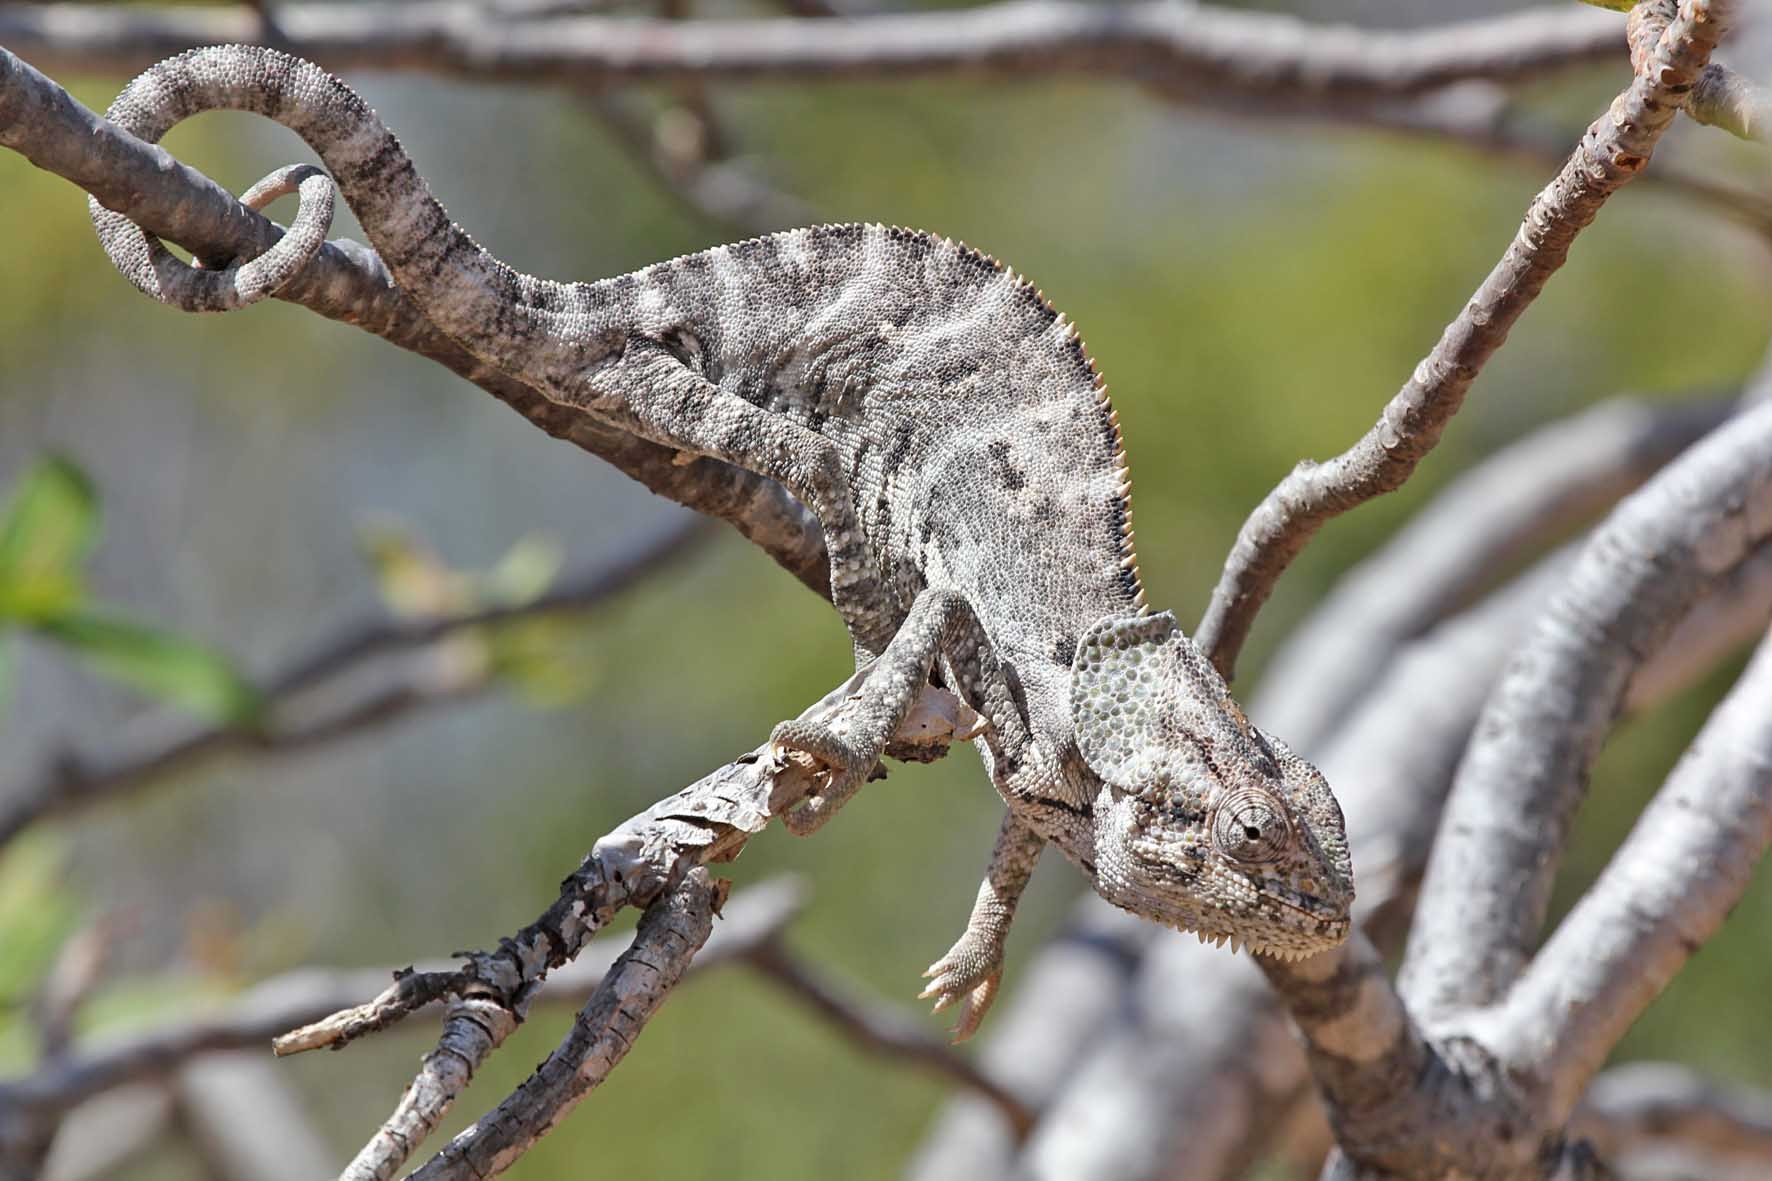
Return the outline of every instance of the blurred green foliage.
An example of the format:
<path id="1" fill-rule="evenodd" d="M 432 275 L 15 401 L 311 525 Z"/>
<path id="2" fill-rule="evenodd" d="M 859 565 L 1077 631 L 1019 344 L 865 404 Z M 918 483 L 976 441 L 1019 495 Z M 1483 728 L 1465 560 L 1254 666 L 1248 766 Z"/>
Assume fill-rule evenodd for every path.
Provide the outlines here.
<path id="1" fill-rule="evenodd" d="M 226 658 L 201 643 L 125 617 L 89 598 L 80 565 L 96 541 L 100 526 L 99 502 L 90 479 L 68 459 L 57 457 L 35 464 L 21 476 L 10 504 L 0 511 L 0 644 L 10 627 L 25 630 L 67 651 L 98 673 L 149 695 L 221 722 L 249 724 L 261 706 L 257 694 Z"/>
<path id="2" fill-rule="evenodd" d="M 1119 405 L 1131 453 L 1141 557 L 1154 603 L 1196 618 L 1243 514 L 1299 457 L 1332 455 L 1365 428 L 1505 247 L 1545 170 L 1515 169 L 1432 144 L 1194 118 L 1122 89 L 1064 85 L 748 88 L 717 95 L 752 163 L 829 218 L 921 225 L 966 239 L 1023 269 L 1082 329 Z M 370 740 L 375 748 L 442 747 L 433 772 L 388 781 L 360 751 L 325 766 L 368 800 L 280 801 L 251 766 L 144 795 L 83 823 L 87 870 L 124 848 L 145 874 L 215 865 L 214 874 L 155 898 L 176 930 L 193 893 L 253 881 L 227 984 L 307 962 L 397 962 L 484 941 L 531 918 L 599 832 L 739 751 L 846 674 L 847 644 L 833 615 L 737 541 L 573 625 L 510 633 L 504 657 L 531 694 L 567 708 L 536 724 L 517 709 L 478 720 L 500 728 L 486 753 L 447 746 L 445 724 Z M 222 443 L 261 463 L 292 448 L 322 481 L 335 439 L 358 440 L 401 384 L 428 391 L 413 445 L 387 457 L 473 503 L 415 526 L 445 543 L 482 525 L 505 474 L 417 468 L 427 447 L 469 456 L 515 424 L 469 417 L 484 395 L 296 309 L 267 307 L 224 319 L 172 317 L 116 280 L 92 241 L 79 193 L 0 152 L 0 186 L 18 234 L 0 271 L 0 413 L 95 397 L 79 350 L 117 347 L 156 397 L 194 406 Z M 1646 189 L 1612 203 L 1482 378 L 1466 410 L 1408 489 L 1333 524 L 1289 573 L 1252 639 L 1243 679 L 1347 564 L 1371 550 L 1457 470 L 1533 425 L 1624 389 L 1667 393 L 1739 379 L 1759 358 L 1772 309 L 1765 243 Z M 737 968 L 685 987 L 603 1089 L 509 1175 L 520 1180 L 597 1172 L 766 1178 L 896 1176 L 944 1091 L 920 1075 L 860 1055 Z M 378 83 L 376 98 L 457 217 L 513 264 L 568 278 L 615 273 L 733 236 L 662 198 L 566 95 L 423 82 Z M 896 768 L 813 842 L 763 836 L 729 872 L 742 884 L 788 868 L 812 880 L 815 901 L 791 935 L 794 946 L 864 992 L 909 1005 L 918 973 L 959 931 L 999 810 L 969 753 L 929 767 Z M 1772 1067 L 1739 1032 L 1760 1020 L 1756 982 L 1771 968 L 1772 899 L 1764 880 L 1626 1044 L 1772 1085 Z M 1723 670 L 1671 707 L 1629 723 L 1606 754 L 1564 888 L 1565 903 L 1592 875 L 1729 680 Z M 0 855 L 1 996 L 19 996 L 83 907 L 111 905 L 103 877 L 68 878 L 42 835 Z M 427 1039 L 414 1031 L 287 1066 L 342 1154 L 353 1150 L 404 1084 Z M 399 531 L 369 541 L 387 601 L 424 611 L 541 593 L 558 561 L 543 548 L 520 542 L 490 576 L 464 574 Z M 168 139 L 179 156 L 225 180 L 256 177 L 289 142 L 239 120 L 207 120 Z M 187 939 L 118 982 L 88 1018 L 107 1027 L 152 1023 L 192 976 Z M 443 1133 L 492 1105 L 561 1036 L 565 1015 L 541 1012 L 485 1070 Z M 92 496 L 70 471 L 47 469 L 64 490 L 34 546 L 77 585 Z M 184 573 L 237 591 L 271 627 L 282 604 L 220 533 Z M 1011 948 L 1008 989 L 1079 881 L 1057 863 L 1040 872 Z M 263 548 L 354 527 L 334 518 L 266 539 L 284 504 L 222 503 Z M 284 901 L 316 880 L 334 883 L 340 905 L 321 915 Z M 171 1147 L 135 1177 L 184 1176 L 191 1162 Z M 611 496 L 578 511 L 601 522 L 639 508 Z M 141 473 L 105 470 L 105 492 L 122 499 Z M 478 777 L 470 794 L 432 797 L 455 777 Z M 324 584 L 344 596 L 363 576 L 350 570 Z M 101 108 L 116 82 L 76 88 Z"/>

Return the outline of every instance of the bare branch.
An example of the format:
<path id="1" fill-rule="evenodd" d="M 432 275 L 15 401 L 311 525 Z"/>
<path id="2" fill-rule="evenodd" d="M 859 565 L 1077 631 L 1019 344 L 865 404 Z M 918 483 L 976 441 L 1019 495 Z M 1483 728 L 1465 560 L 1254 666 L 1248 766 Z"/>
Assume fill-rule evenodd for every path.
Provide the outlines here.
<path id="1" fill-rule="evenodd" d="M 1594 1079 L 1573 1122 L 1571 1131 L 1592 1140 L 1603 1157 L 1620 1157 L 1654 1142 L 1672 1141 L 1684 1149 L 1715 1157 L 1735 1157 L 1762 1165 L 1772 1160 L 1772 1095 L 1744 1087 L 1726 1085 L 1678 1064 L 1641 1062 L 1609 1068 Z"/>
<path id="2" fill-rule="evenodd" d="M 1546 1081 L 1551 1119 L 1564 1119 L 1613 1046 L 1691 956 L 1714 933 L 1745 890 L 1757 862 L 1772 839 L 1772 641 L 1766 641 L 1603 871 L 1532 961 L 1496 1015 L 1488 1045 L 1514 1069 Z M 1759 495 L 1767 532 L 1772 533 L 1772 480 Z"/>
<path id="3" fill-rule="evenodd" d="M 1034 1111 L 976 1067 L 922 1021 L 894 1009 L 868 1005 L 842 993 L 839 988 L 798 957 L 793 956 L 776 939 L 752 948 L 747 957 L 752 966 L 829 1022 L 853 1042 L 874 1053 L 909 1062 L 962 1087 L 994 1105 L 1008 1123 L 1018 1139 L 1025 1136 L 1035 1123 Z"/>
<path id="4" fill-rule="evenodd" d="M 1240 1174 L 1273 1148 L 1272 1133 L 1307 1094 L 1306 1059 L 1296 1050 L 1275 992 L 1246 961 L 1166 934 L 1151 947 L 1137 977 L 1136 999 L 1120 1002 L 1133 1014 L 1124 1028 L 1088 1027 L 1086 1054 L 1080 1046 L 1065 1057 L 1066 1083 L 1051 1100 L 1036 1147 L 1044 1164 L 1062 1163 L 1077 1175 L 1160 1176 L 1169 1181 L 1211 1181 Z M 1355 862 L 1362 870 L 1357 922 L 1378 947 L 1389 951 L 1400 942 L 1447 791 L 1486 698 L 1518 641 L 1567 574 L 1574 554 L 1559 551 L 1481 602 L 1404 646 L 1316 759 L 1344 800 Z M 1632 683 L 1631 709 L 1648 709 L 1684 687 L 1764 630 L 1772 611 L 1772 544 L 1766 544 L 1684 620 Z M 1007 1148 L 981 1169 L 943 1163 L 937 1147 L 951 1144 L 934 1136 L 919 1158 L 918 1181 L 1009 1173 Z M 1072 1030 L 1050 1016 L 1008 1039 L 1000 1027 L 987 1050 L 1011 1061 Z M 1314 1014 L 1333 1010 L 1348 990 L 1294 974 L 1280 984 Z M 1069 1002 L 1072 992 L 1038 988 L 1048 952 L 1036 959 L 1015 1000 L 1036 1010 Z M 1348 971 L 1328 958 L 1309 967 L 1330 979 Z M 1344 1037 L 1357 1031 L 1350 1016 L 1342 1021 Z M 1368 1041 L 1381 1042 L 1380 1031 L 1367 1030 Z"/>
<path id="5" fill-rule="evenodd" d="M 1400 487 L 1435 444 L 1482 368 L 1563 261 L 1578 232 L 1591 222 L 1606 199 L 1643 169 L 1662 131 L 1671 123 L 1715 42 L 1718 30 L 1709 18 L 1680 23 L 1680 35 L 1663 38 L 1655 54 L 1607 114 L 1594 122 L 1557 177 L 1534 200 L 1506 253 L 1382 414 L 1377 424 L 1352 448 L 1324 464 L 1300 463 L 1247 519 L 1232 550 L 1196 638 L 1228 680 L 1252 622 L 1283 570 L 1325 522 L 1367 500 Z"/>
<path id="6" fill-rule="evenodd" d="M 7 791 L 0 809 L 0 847 L 36 820 L 105 802 L 225 754 L 281 755 L 305 750 L 389 721 L 419 707 L 454 700 L 490 686 L 490 669 L 448 660 L 420 663 L 393 685 L 337 703 L 329 700 L 335 690 L 387 654 L 432 647 L 452 637 L 517 620 L 589 610 L 685 556 L 707 532 L 704 522 L 691 518 L 651 535 L 615 559 L 569 577 L 528 604 L 492 608 L 433 620 L 401 621 L 382 617 L 344 626 L 267 680 L 260 690 L 266 720 L 254 725 L 198 725 L 171 718 L 161 730 L 136 737 L 119 749 L 94 757 L 59 755 Z M 311 698 L 321 698 L 323 709 L 308 707 Z"/>
<path id="7" fill-rule="evenodd" d="M 106 1091 L 147 1079 L 166 1078 L 195 1056 L 238 1049 L 263 1050 L 277 1035 L 352 1007 L 358 997 L 378 991 L 389 976 L 385 971 L 309 968 L 296 971 L 262 982 L 221 1012 L 190 1021 L 171 1023 L 51 1062 L 29 1076 L 0 1083 L 0 1108 L 42 1114 L 63 1111 Z M 698 972 L 730 964 L 777 937 L 802 907 L 802 891 L 793 879 L 779 879 L 742 890 L 725 910 L 722 923 L 695 965 Z M 539 983 L 530 1004 L 582 1006 L 610 969 L 617 953 L 592 947 Z M 420 975 L 449 975 L 450 964 L 426 965 Z"/>
<path id="8" fill-rule="evenodd" d="M 1122 78 L 1204 94 L 1246 92 L 1267 98 L 1290 93 L 1301 106 L 1331 96 L 1347 99 L 1409 96 L 1474 78 L 1513 82 L 1623 56 L 1617 18 L 1585 10 L 1533 11 L 1419 31 L 1376 30 L 1318 24 L 1272 13 L 1158 3 L 1100 6 L 1046 0 L 955 10 L 858 16 L 838 21 L 789 19 L 692 22 L 587 16 L 517 21 L 477 6 L 459 3 L 284 4 L 276 9 L 288 51 L 340 70 L 366 68 L 423 69 L 491 79 L 599 86 L 625 82 L 910 79 L 954 75 L 1015 78 L 1057 74 Z M 51 72 L 133 73 L 196 44 L 251 41 L 260 31 L 251 9 L 118 8 L 67 4 L 0 8 L 0 40 Z"/>
<path id="9" fill-rule="evenodd" d="M 1307 1089 L 1307 1069 L 1275 992 L 1255 962 L 1200 945 L 1184 936 L 1165 933 L 1154 941 L 1140 966 L 1124 1026 L 1093 1034 L 1080 1064 L 1073 1061 L 1031 1150 L 1046 1173 L 1066 1175 L 1209 1181 L 1242 1174 L 1270 1147 L 1271 1132 Z M 1567 564 L 1554 558 L 1403 648 L 1317 760 L 1343 800 L 1353 857 L 1362 874 L 1356 919 L 1370 938 L 1394 945 L 1455 767 L 1486 696 L 1517 636 L 1527 628 Z M 1348 989 L 1322 984 L 1326 995 L 1309 1003 L 1320 1014 L 1340 1004 Z M 1329 956 L 1310 962 L 1322 974 L 1350 973 Z M 1287 977 L 1285 985 L 1301 998 L 1316 981 Z M 1039 1038 L 1052 1036 L 1050 1020 L 1031 1031 Z"/>
<path id="10" fill-rule="evenodd" d="M 815 210 L 797 198 L 774 189 L 731 160 L 710 155 L 706 150 L 673 150 L 661 142 L 654 123 L 611 94 L 591 97 L 590 108 L 615 138 L 667 194 L 692 213 L 725 228 L 751 236 L 817 221 Z"/>
<path id="11" fill-rule="evenodd" d="M 1620 397 L 1540 428 L 1499 450 L 1455 479 L 1372 556 L 1350 570 L 1272 658 L 1249 712 L 1300 750 L 1314 752 L 1361 701 L 1395 649 L 1471 598 L 1495 573 L 1537 545 L 1604 509 L 1730 415 L 1733 399 L 1671 405 Z"/>
<path id="12" fill-rule="evenodd" d="M 1699 123 L 1717 127 L 1743 139 L 1772 145 L 1772 90 L 1719 64 L 1712 64 L 1703 73 L 1688 103 L 1688 113 Z"/>
<path id="13" fill-rule="evenodd" d="M 1492 696 L 1459 772 L 1418 908 L 1402 980 L 1418 1014 L 1494 1001 L 1512 984 L 1543 921 L 1551 884 L 1594 755 L 1620 709 L 1634 672 L 1714 580 L 1739 564 L 1772 533 L 1772 405 L 1761 405 L 1712 434 L 1622 503 L 1588 543 L 1576 568 Z"/>
<path id="14" fill-rule="evenodd" d="M 579 1015 L 566 1039 L 516 1091 L 412 1175 L 415 1181 L 437 1181 L 442 1178 L 481 1179 L 503 1171 L 607 1077 L 660 1006 L 708 935 L 726 888 L 699 867 L 645 911 L 633 944 L 617 961 Z M 346 1177 L 383 1177 L 388 1173 L 347 1173 Z"/>
<path id="15" fill-rule="evenodd" d="M 361 1033 L 382 1028 L 415 1010 L 420 994 L 454 997 L 444 1040 L 394 1117 L 359 1159 L 362 1176 L 381 1176 L 395 1169 L 442 1113 L 482 1059 L 506 1037 L 550 972 L 568 961 L 625 906 L 649 907 L 700 867 L 732 859 L 770 820 L 795 806 L 818 785 L 816 761 L 798 752 L 779 753 L 768 742 L 630 819 L 597 842 L 578 870 L 562 883 L 560 895 L 541 917 L 501 943 L 497 951 L 472 953 L 458 970 L 413 986 L 411 997 L 397 993 L 318 1024 L 319 1035 L 299 1037 L 296 1048 L 341 1047 Z M 893 738 L 893 749 L 923 748 L 931 758 L 945 752 L 954 735 L 971 729 L 977 718 L 950 693 L 925 686 L 921 699 Z M 533 1122 L 583 1094 L 561 1076 L 558 1063 L 534 1094 L 512 1096 L 517 1110 L 488 1119 L 504 1129 L 483 1143 L 505 1145 L 508 1136 L 536 1136 L 547 1127 Z M 872 670 L 869 665 L 799 715 L 844 730 L 850 722 L 844 708 Z M 598 1060 L 612 1067 L 619 1055 Z M 640 1026 L 623 1027 L 630 1038 Z"/>
<path id="16" fill-rule="evenodd" d="M 177 1124 L 210 1166 L 211 1175 L 224 1181 L 309 1181 L 338 1174 L 338 1160 L 314 1127 L 291 1081 L 263 1052 L 210 1054 L 183 1064 L 174 1078 Z"/>

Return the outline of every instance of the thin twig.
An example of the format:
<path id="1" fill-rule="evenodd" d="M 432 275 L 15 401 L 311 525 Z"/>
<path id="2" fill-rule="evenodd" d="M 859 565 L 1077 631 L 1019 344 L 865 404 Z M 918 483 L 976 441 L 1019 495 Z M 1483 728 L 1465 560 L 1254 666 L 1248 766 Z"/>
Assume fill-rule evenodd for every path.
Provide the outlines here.
<path id="1" fill-rule="evenodd" d="M 656 533 L 616 559 L 567 578 L 529 603 L 490 608 L 450 617 L 416 621 L 377 618 L 346 625 L 266 680 L 260 691 L 266 720 L 254 725 L 229 724 L 192 726 L 179 720 L 100 756 L 58 755 L 7 792 L 0 810 L 0 846 L 40 819 L 106 802 L 225 754 L 281 755 L 301 751 L 363 731 L 425 706 L 455 700 L 490 686 L 489 670 L 444 660 L 417 669 L 397 684 L 306 717 L 292 718 L 305 698 L 326 696 L 328 688 L 345 683 L 387 654 L 431 647 L 449 638 L 519 620 L 589 610 L 685 556 L 708 532 L 705 521 L 690 517 Z"/>
<path id="2" fill-rule="evenodd" d="M 1026 1136 L 1036 1122 L 1033 1110 L 973 1065 L 919 1019 L 883 1006 L 865 1004 L 850 996 L 800 958 L 791 954 L 777 939 L 756 946 L 747 957 L 749 964 L 795 999 L 809 1007 L 854 1042 L 873 1053 L 916 1064 L 994 1104 L 1018 1139 Z"/>
<path id="3" fill-rule="evenodd" d="M 1662 131 L 1671 123 L 1716 40 L 1714 22 L 1697 21 L 1690 36 L 1668 42 L 1604 116 L 1593 123 L 1556 178 L 1534 199 L 1505 254 L 1364 437 L 1342 454 L 1322 464 L 1302 462 L 1260 504 L 1241 528 L 1199 630 L 1197 642 L 1229 680 L 1251 624 L 1283 571 L 1325 522 L 1367 500 L 1400 487 L 1435 444 L 1482 368 L 1564 260 L 1577 234 L 1591 222 L 1609 196 L 1643 170 Z"/>
<path id="4" fill-rule="evenodd" d="M 415 1181 L 440 1181 L 445 1178 L 480 1180 L 503 1171 L 609 1076 L 686 970 L 692 957 L 708 937 L 727 885 L 711 878 L 706 868 L 697 868 L 647 909 L 631 946 L 621 955 L 580 1013 L 567 1037 L 516 1091 L 412 1175 Z M 390 1176 L 393 1170 L 353 1168 L 345 1173 L 343 1181 L 367 1181 Z M 405 1127 L 398 1134 L 406 1151 L 420 1139 Z"/>
<path id="5" fill-rule="evenodd" d="M 1737 1157 L 1745 1161 L 1772 1162 L 1772 1094 L 1706 1077 L 1688 1067 L 1673 1063 L 1636 1062 L 1607 1069 L 1594 1079 L 1574 1120 L 1572 1131 L 1593 1141 L 1604 1157 L 1622 1156 L 1653 1142 L 1673 1142 L 1685 1149 L 1714 1157 Z"/>
<path id="6" fill-rule="evenodd" d="M 0 1106 L 39 1113 L 62 1112 L 103 1092 L 144 1080 L 165 1077 L 196 1056 L 240 1049 L 264 1050 L 279 1035 L 353 1007 L 358 997 L 378 991 L 389 976 L 386 971 L 306 968 L 264 981 L 219 1013 L 159 1026 L 144 1034 L 125 1037 L 45 1064 L 30 1075 L 0 1083 Z M 744 959 L 754 948 L 778 936 L 803 906 L 803 891 L 794 879 L 782 878 L 758 884 L 737 894 L 726 910 L 721 926 L 695 965 L 698 972 Z M 533 994 L 531 1005 L 583 1005 L 610 968 L 616 954 L 591 947 L 574 962 L 549 975 Z M 418 975 L 446 975 L 454 969 L 451 964 L 426 965 Z"/>
<path id="7" fill-rule="evenodd" d="M 1657 404 L 1619 397 L 1542 427 L 1496 451 L 1455 479 L 1374 554 L 1348 571 L 1268 663 L 1249 713 L 1302 752 L 1313 753 L 1361 703 L 1394 651 L 1471 598 L 1500 571 L 1538 545 L 1603 510 L 1729 416 L 1734 399 L 1707 399 L 1694 404 Z"/>
<path id="8" fill-rule="evenodd" d="M 1772 90 L 1719 64 L 1711 64 L 1703 73 L 1688 103 L 1688 112 L 1695 121 L 1722 129 L 1740 138 L 1765 144 L 1772 144 Z"/>

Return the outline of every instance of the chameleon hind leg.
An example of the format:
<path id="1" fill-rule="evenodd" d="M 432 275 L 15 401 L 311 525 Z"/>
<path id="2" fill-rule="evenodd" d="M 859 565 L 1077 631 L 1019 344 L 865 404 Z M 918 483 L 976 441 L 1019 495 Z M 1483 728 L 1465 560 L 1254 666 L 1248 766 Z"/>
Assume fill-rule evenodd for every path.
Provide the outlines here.
<path id="1" fill-rule="evenodd" d="M 583 375 L 588 389 L 572 394 L 568 402 L 613 419 L 616 423 L 652 441 L 690 453 L 711 456 L 779 482 L 820 521 L 830 561 L 832 599 L 862 654 L 881 652 L 895 632 L 897 597 L 886 589 L 870 556 L 850 498 L 844 465 L 834 443 L 819 433 L 725 391 L 696 372 L 658 341 L 635 336 Z"/>
<path id="2" fill-rule="evenodd" d="M 821 723 L 793 720 L 779 724 L 770 737 L 773 744 L 807 753 L 828 767 L 828 783 L 782 819 L 795 835 L 809 835 L 828 821 L 871 775 L 887 745 L 919 695 L 939 654 L 977 635 L 977 623 L 968 602 L 954 590 L 926 589 L 918 595 L 908 615 L 868 670 L 855 700 L 846 707 L 843 731 Z"/>

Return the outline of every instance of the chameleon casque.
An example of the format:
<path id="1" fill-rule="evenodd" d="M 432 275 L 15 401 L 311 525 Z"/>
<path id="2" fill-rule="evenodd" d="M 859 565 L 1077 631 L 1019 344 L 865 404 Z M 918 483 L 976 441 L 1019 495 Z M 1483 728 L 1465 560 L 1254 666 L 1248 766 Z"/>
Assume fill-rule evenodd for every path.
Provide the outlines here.
<path id="1" fill-rule="evenodd" d="M 288 126 L 317 151 L 401 288 L 435 325 L 473 353 L 548 396 L 691 456 L 712 456 L 780 482 L 818 518 L 827 539 L 832 595 L 866 673 L 839 729 L 790 721 L 775 728 L 775 746 L 809 753 L 827 771 L 818 791 L 783 820 L 801 835 L 824 824 L 872 773 L 894 732 L 932 675 L 981 715 L 976 746 L 1008 809 L 965 934 L 927 973 L 937 1009 L 960 1003 L 959 1037 L 973 1033 L 996 992 L 1012 912 L 1044 843 L 1055 844 L 1115 906 L 1268 956 L 1301 957 L 1335 946 L 1348 932 L 1353 879 L 1340 809 L 1319 772 L 1247 721 L 1216 671 L 1167 614 L 1148 611 L 1133 548 L 1124 447 L 1103 384 L 1074 329 L 1031 285 L 981 252 L 920 231 L 861 224 L 816 226 L 719 247 L 596 283 L 561 284 L 513 272 L 451 222 L 396 139 L 353 91 L 316 65 L 259 47 L 198 49 L 157 65 L 131 84 L 108 112 L 113 122 L 152 142 L 183 118 L 211 109 L 253 110 Z M 222 270 L 189 269 L 123 217 L 93 204 L 94 219 L 111 258 L 142 289 L 163 299 L 200 293 L 215 308 L 238 306 L 274 288 L 322 238 L 302 222 L 261 260 Z"/>

